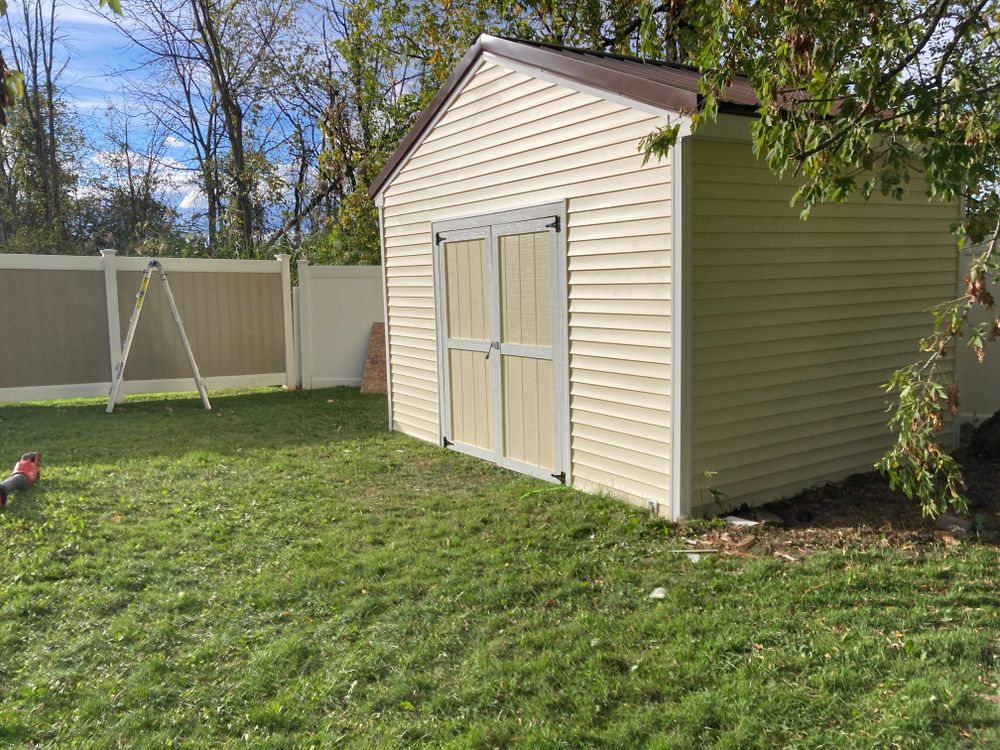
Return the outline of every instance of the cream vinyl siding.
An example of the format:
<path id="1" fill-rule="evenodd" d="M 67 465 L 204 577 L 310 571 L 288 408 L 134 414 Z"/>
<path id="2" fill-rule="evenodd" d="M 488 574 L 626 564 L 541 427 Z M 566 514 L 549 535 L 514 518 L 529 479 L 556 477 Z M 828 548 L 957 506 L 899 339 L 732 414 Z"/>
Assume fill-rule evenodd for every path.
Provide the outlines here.
<path id="1" fill-rule="evenodd" d="M 920 184 L 902 203 L 878 195 L 871 202 L 819 207 L 804 224 L 789 203 L 793 186 L 779 183 L 752 155 L 750 144 L 695 139 L 693 149 L 693 435 L 692 512 L 711 512 L 709 485 L 730 495 L 733 504 L 766 502 L 827 479 L 869 469 L 892 440 L 886 427 L 886 398 L 879 388 L 899 366 L 916 361 L 918 340 L 931 329 L 930 306 L 955 295 L 957 255 L 948 225 L 957 218 L 957 206 L 928 202 Z M 704 471 L 719 472 L 711 480 L 704 479 Z"/>
<path id="2" fill-rule="evenodd" d="M 670 167 L 666 161 L 643 165 L 637 142 L 664 121 L 645 113 L 486 62 L 482 63 L 384 190 L 383 224 L 387 286 L 389 349 L 394 429 L 436 443 L 439 438 L 439 421 L 430 222 L 567 201 L 568 271 L 571 477 L 580 488 L 609 492 L 637 502 L 653 499 L 665 503 L 669 487 Z"/>

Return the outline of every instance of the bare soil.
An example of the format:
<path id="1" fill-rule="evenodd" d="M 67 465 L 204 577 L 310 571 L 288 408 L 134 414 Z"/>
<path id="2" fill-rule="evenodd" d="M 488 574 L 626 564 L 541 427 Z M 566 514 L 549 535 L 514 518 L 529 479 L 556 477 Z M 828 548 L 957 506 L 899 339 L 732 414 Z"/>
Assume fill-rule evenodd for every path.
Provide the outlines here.
<path id="1" fill-rule="evenodd" d="M 919 503 L 890 488 L 886 479 L 875 471 L 851 476 L 842 481 L 827 483 L 755 509 L 737 510 L 728 515 L 754 520 L 777 516 L 781 523 L 765 523 L 750 527 L 727 524 L 724 528 L 712 528 L 691 541 L 692 548 L 716 550 L 723 555 L 774 556 L 785 559 L 797 559 L 820 549 L 889 547 L 898 548 L 916 548 L 923 545 L 997 544 L 973 532 L 964 536 L 939 529 L 933 519 L 922 515 Z M 970 455 L 964 449 L 956 454 L 964 469 L 970 501 L 969 515 L 1000 520 L 1000 459 Z"/>

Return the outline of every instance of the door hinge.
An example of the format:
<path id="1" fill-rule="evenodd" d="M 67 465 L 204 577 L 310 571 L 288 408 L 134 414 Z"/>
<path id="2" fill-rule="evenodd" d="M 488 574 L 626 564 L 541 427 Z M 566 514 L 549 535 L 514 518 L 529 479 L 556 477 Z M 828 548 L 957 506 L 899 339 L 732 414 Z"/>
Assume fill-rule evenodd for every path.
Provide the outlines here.
<path id="1" fill-rule="evenodd" d="M 443 447 L 448 447 L 454 444 L 453 441 L 451 441 L 446 437 L 443 436 L 442 439 Z"/>
<path id="2" fill-rule="evenodd" d="M 444 236 L 440 233 L 436 233 L 435 236 L 435 245 L 440 245 L 444 240 Z"/>
<path id="3" fill-rule="evenodd" d="M 564 485 L 566 484 L 566 473 L 567 472 L 563 471 L 557 474 L 551 474 L 552 477 L 557 480 Z"/>
<path id="4" fill-rule="evenodd" d="M 553 228 L 557 233 L 561 231 L 561 220 L 559 216 L 555 216 L 552 222 L 544 226 L 547 228 Z"/>

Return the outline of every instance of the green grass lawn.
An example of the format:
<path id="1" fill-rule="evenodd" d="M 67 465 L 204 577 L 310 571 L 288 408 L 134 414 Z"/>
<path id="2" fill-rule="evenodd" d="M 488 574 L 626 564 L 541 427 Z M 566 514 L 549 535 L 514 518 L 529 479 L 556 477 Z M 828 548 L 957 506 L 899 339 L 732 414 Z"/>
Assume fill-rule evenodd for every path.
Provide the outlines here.
<path id="1" fill-rule="evenodd" d="M 819 553 L 799 562 L 737 558 L 687 560 L 677 530 L 621 503 L 551 487 L 385 430 L 384 399 L 337 389 L 304 393 L 263 392 L 214 394 L 211 414 L 191 397 L 135 399 L 110 417 L 96 401 L 0 407 L 0 449 L 6 464 L 28 449 L 43 451 L 43 480 L 0 513 L 0 746 L 32 748 L 589 748 L 851 748 L 1000 746 L 1000 659 L 997 548 L 974 546 Z M 647 598 L 655 586 L 666 587 L 665 600 Z"/>

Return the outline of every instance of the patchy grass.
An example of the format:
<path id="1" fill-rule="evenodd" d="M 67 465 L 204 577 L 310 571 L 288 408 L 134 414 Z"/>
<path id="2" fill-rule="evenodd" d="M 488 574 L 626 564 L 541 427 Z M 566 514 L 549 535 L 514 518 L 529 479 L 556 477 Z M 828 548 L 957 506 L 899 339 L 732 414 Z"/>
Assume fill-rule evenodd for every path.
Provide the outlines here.
<path id="1" fill-rule="evenodd" d="M 265 392 L 213 394 L 217 411 L 206 414 L 192 397 L 138 398 L 110 417 L 96 401 L 0 408 L 3 461 L 12 463 L 23 450 L 43 451 L 43 479 L 0 514 L 0 746 L 42 748 L 483 748 L 518 746 L 534 748 L 844 748 L 998 746 L 1000 739 L 997 549 L 985 547 L 821 551 L 795 563 L 769 558 L 704 558 L 694 565 L 681 553 L 678 531 L 619 503 L 545 485 L 384 430 L 384 400 L 341 389 L 306 393 Z M 665 586 L 665 600 L 646 597 L 654 586 Z"/>

